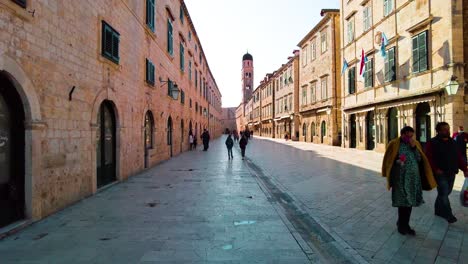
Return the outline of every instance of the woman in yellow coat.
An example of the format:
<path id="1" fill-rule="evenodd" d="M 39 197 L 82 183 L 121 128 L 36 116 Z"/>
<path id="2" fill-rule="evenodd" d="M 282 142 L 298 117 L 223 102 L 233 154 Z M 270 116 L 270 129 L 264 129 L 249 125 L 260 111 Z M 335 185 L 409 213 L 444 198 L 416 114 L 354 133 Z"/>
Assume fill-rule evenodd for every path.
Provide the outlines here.
<path id="1" fill-rule="evenodd" d="M 436 182 L 433 176 L 432 170 L 428 160 L 423 151 L 420 143 L 413 139 L 414 131 L 412 127 L 406 126 L 400 130 L 400 137 L 393 140 L 389 143 L 384 156 L 382 168 L 382 176 L 387 177 L 387 188 L 392 190 L 392 207 L 398 207 L 398 223 L 397 221 L 398 232 L 403 235 L 415 235 L 415 231 L 409 225 L 412 207 L 417 207 L 424 203 L 422 194 L 422 190 L 431 190 L 436 187 Z"/>

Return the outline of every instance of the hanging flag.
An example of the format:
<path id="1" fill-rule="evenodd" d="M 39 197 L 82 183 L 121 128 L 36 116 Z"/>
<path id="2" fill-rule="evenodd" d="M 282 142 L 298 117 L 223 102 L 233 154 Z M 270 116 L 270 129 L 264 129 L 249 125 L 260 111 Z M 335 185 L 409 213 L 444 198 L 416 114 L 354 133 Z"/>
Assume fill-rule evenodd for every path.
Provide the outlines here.
<path id="1" fill-rule="evenodd" d="M 385 58 L 387 54 L 386 49 L 387 44 L 388 46 L 388 40 L 384 32 L 382 32 L 381 47 L 381 53 L 382 57 L 384 57 Z"/>
<path id="2" fill-rule="evenodd" d="M 343 63 L 342 72 L 341 70 L 341 75 L 343 75 L 345 71 L 346 71 L 349 66 L 346 60 L 347 59 L 344 59 Z"/>
<path id="3" fill-rule="evenodd" d="M 365 63 L 368 61 L 367 56 L 366 57 L 364 51 L 362 48 L 361 56 L 360 67 L 360 71 L 359 73 L 362 78 L 365 71 Z"/>

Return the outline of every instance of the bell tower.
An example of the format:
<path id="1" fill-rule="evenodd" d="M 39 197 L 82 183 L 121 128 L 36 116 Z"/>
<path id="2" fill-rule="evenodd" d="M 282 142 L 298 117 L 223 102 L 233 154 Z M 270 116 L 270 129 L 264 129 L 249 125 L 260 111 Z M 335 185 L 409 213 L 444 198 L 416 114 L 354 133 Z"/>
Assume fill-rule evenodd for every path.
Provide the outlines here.
<path id="1" fill-rule="evenodd" d="M 242 68 L 242 89 L 243 95 L 242 102 L 245 104 L 249 101 L 252 96 L 253 88 L 253 82 L 254 74 L 253 59 L 252 55 L 247 52 L 243 57 Z"/>

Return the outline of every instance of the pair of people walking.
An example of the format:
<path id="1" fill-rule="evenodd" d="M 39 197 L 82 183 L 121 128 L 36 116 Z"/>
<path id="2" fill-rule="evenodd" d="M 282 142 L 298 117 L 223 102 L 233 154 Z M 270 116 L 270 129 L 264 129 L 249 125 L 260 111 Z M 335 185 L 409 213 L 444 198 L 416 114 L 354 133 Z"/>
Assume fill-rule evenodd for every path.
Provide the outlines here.
<path id="1" fill-rule="evenodd" d="M 232 149 L 234 145 L 234 141 L 232 138 L 231 134 L 229 134 L 227 138 L 225 143 L 228 151 L 228 159 L 233 159 L 233 156 Z M 243 135 L 239 142 L 239 146 L 241 150 L 242 159 L 244 160 L 245 158 L 245 152 L 248 141 L 247 137 L 244 135 Z"/>
<path id="2" fill-rule="evenodd" d="M 463 159 L 460 152 L 457 148 L 454 140 L 450 138 L 450 126 L 445 122 L 441 122 L 436 125 L 437 136 L 426 143 L 426 150 L 423 151 L 421 144 L 414 139 L 414 128 L 406 126 L 400 130 L 400 137 L 390 141 L 384 156 L 382 168 L 382 176 L 387 177 L 387 188 L 392 191 L 392 206 L 398 208 L 398 215 L 397 228 L 399 233 L 403 235 L 416 235 L 415 230 L 411 228 L 409 224 L 412 211 L 412 207 L 417 207 L 424 203 L 422 190 L 431 190 L 437 187 L 438 194 L 435 204 L 435 215 L 442 217 L 450 223 L 458 221 L 453 214 L 448 196 L 452 192 L 455 176 L 459 169 L 465 173 L 465 177 L 468 177 L 466 163 Z"/>

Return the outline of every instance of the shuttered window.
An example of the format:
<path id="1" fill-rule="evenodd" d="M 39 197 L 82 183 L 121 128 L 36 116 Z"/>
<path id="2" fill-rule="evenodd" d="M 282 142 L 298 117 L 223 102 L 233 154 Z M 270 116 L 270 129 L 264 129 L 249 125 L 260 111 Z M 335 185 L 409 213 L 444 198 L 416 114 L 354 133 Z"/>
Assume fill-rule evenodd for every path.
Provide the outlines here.
<path id="1" fill-rule="evenodd" d="M 356 90 L 356 67 L 353 67 L 348 70 L 348 93 L 350 94 L 354 94 Z"/>
<path id="2" fill-rule="evenodd" d="M 387 54 L 385 58 L 385 81 L 387 82 L 391 82 L 395 80 L 396 80 L 396 73 L 395 54 L 395 47 L 390 48 L 392 49 L 387 50 Z"/>
<path id="3" fill-rule="evenodd" d="M 168 19 L 167 24 L 167 52 L 171 55 L 173 55 L 173 27 L 172 23 L 170 19 Z"/>
<path id="4" fill-rule="evenodd" d="M 415 73 L 424 71 L 428 69 L 428 57 L 427 52 L 428 54 L 427 43 L 427 31 L 425 31 L 412 38 L 412 51 L 413 67 L 412 71 Z"/>
<path id="5" fill-rule="evenodd" d="M 365 64 L 364 80 L 365 88 L 373 87 L 373 59 L 369 59 Z"/>
<path id="6" fill-rule="evenodd" d="M 155 0 L 147 0 L 146 3 L 146 23 L 149 28 L 154 32 L 155 28 Z"/>
<path id="7" fill-rule="evenodd" d="M 102 55 L 112 61 L 118 64 L 119 62 L 119 48 L 120 34 L 109 25 L 106 22 L 102 21 Z"/>
<path id="8" fill-rule="evenodd" d="M 185 70 L 185 60 L 184 47 L 182 41 L 180 44 L 180 70 L 183 71 Z"/>
<path id="9" fill-rule="evenodd" d="M 149 84 L 154 86 L 155 82 L 155 67 L 153 63 L 150 60 L 146 59 L 146 82 Z"/>

